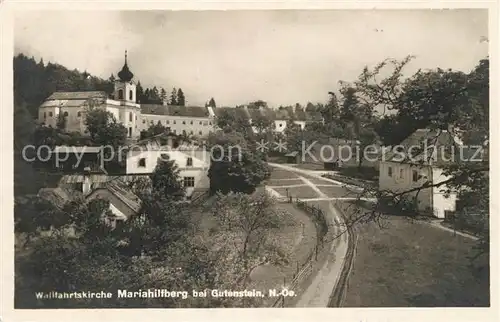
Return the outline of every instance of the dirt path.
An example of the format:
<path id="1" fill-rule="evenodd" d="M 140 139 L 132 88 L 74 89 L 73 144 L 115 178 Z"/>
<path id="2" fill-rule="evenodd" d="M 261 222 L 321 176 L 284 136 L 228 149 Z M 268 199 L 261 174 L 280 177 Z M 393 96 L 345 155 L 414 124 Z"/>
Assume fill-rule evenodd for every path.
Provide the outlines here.
<path id="1" fill-rule="evenodd" d="M 302 292 L 298 295 L 299 297 L 296 303 L 296 307 L 327 307 L 332 293 L 336 285 L 342 270 L 345 255 L 347 251 L 348 235 L 343 233 L 339 238 L 332 243 L 329 250 L 330 254 L 315 276 L 313 277 L 309 286 Z M 341 229 L 337 224 L 342 221 L 342 216 L 330 201 L 319 201 L 318 206 L 322 208 L 332 229 L 337 230 L 332 233 L 337 236 Z M 336 184 L 343 184 L 332 180 L 323 178 L 306 170 L 299 169 L 281 164 L 269 164 L 274 167 L 292 172 L 302 174 Z M 303 198 L 304 202 L 310 200 L 314 202 L 320 200 L 327 200 L 331 198 L 324 193 L 311 181 L 301 175 L 300 179 L 318 194 L 319 198 Z"/>

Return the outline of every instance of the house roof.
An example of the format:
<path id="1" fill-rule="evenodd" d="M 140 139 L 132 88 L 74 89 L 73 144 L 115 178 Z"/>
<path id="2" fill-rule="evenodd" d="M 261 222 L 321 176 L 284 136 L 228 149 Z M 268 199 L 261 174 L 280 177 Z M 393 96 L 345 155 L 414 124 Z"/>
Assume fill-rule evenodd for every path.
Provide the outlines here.
<path id="1" fill-rule="evenodd" d="M 426 164 L 436 166 L 441 166 L 468 161 L 473 157 L 480 157 L 475 155 L 480 147 L 470 146 L 463 146 L 461 142 L 452 134 L 445 130 L 418 129 L 398 145 L 391 147 L 388 152 L 382 155 L 383 161 L 387 161 L 405 163 Z"/>
<path id="2" fill-rule="evenodd" d="M 295 109 L 294 115 L 296 120 L 299 121 L 306 121 L 307 119 L 306 112 L 302 109 Z"/>
<path id="3" fill-rule="evenodd" d="M 80 91 L 78 92 L 55 92 L 46 100 L 86 100 L 94 98 L 102 98 L 106 100 L 107 96 L 106 92 L 102 91 Z"/>
<path id="4" fill-rule="evenodd" d="M 313 111 L 309 112 L 305 112 L 306 116 L 306 120 L 314 122 L 321 122 L 323 119 L 323 117 L 321 113 L 317 111 Z"/>
<path id="5" fill-rule="evenodd" d="M 87 199 L 93 198 L 92 197 L 97 190 L 102 189 L 106 189 L 117 198 L 125 205 L 129 208 L 136 213 L 140 211 L 141 204 L 141 200 L 133 193 L 130 190 L 124 181 L 118 179 L 102 183 L 94 184 L 92 187 L 92 192 L 87 195 Z"/>
<path id="6" fill-rule="evenodd" d="M 164 105 L 154 104 L 141 104 L 141 113 L 145 114 L 160 115 L 179 116 L 190 117 L 194 117 L 205 118 L 210 116 L 209 109 L 205 107 L 191 106 Z"/>
<path id="7" fill-rule="evenodd" d="M 275 120 L 289 120 L 291 118 L 287 109 L 283 109 L 279 110 L 276 110 L 274 114 L 275 118 Z"/>

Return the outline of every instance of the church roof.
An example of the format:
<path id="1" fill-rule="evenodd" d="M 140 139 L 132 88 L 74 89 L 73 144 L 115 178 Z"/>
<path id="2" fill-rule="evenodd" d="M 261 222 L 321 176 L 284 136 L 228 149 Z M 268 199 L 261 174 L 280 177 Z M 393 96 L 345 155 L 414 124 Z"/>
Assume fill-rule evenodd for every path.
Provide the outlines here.
<path id="1" fill-rule="evenodd" d="M 70 92 L 66 92 L 60 91 L 62 92 L 55 92 L 50 96 L 47 99 L 48 101 L 53 100 L 85 100 L 99 98 L 104 99 L 108 98 L 106 92 L 102 91 L 90 91 Z"/>
<path id="2" fill-rule="evenodd" d="M 134 75 L 130 70 L 127 64 L 127 53 L 125 50 L 125 61 L 124 65 L 121 70 L 118 74 L 119 79 L 124 82 L 128 82 L 131 81 L 134 76 Z"/>

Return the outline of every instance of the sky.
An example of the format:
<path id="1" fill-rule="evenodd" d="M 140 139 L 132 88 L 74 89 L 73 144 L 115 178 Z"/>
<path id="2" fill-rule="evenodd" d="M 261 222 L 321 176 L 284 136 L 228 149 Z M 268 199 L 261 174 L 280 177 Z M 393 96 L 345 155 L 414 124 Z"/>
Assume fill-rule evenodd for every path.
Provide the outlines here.
<path id="1" fill-rule="evenodd" d="M 468 72 L 483 58 L 488 57 L 488 43 L 480 39 L 488 36 L 488 15 L 485 9 L 414 10 L 297 10 L 223 11 L 21 11 L 16 13 L 14 34 L 15 52 L 63 65 L 70 69 L 86 70 L 93 75 L 105 78 L 120 71 L 124 61 L 124 51 L 128 50 L 128 64 L 135 77 L 145 86 L 164 87 L 169 93 L 172 87 L 182 88 L 188 105 L 202 105 L 213 96 L 218 106 L 234 106 L 260 99 L 272 106 L 327 102 L 328 92 L 337 90 L 339 81 L 354 81 L 365 66 L 373 66 L 387 58 L 402 59 L 408 55 L 416 56 L 405 72 L 407 76 L 419 69 L 449 68 Z"/>

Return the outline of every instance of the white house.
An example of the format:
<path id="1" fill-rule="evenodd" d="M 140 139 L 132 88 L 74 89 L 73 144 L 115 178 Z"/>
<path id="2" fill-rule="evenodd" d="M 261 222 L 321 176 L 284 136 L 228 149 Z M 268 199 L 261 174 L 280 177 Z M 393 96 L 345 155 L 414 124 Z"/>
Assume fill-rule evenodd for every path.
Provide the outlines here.
<path id="1" fill-rule="evenodd" d="M 186 190 L 186 196 L 190 197 L 195 190 L 204 190 L 209 188 L 208 172 L 210 165 L 210 152 L 202 148 L 194 147 L 189 148 L 185 146 L 176 148 L 166 147 L 162 147 L 158 149 L 141 149 L 139 145 L 139 148 L 132 148 L 127 152 L 126 161 L 126 175 L 152 174 L 159 160 L 165 160 L 174 161 L 180 172 L 179 174 L 183 181 L 184 186 Z"/>
<path id="2" fill-rule="evenodd" d="M 444 166 L 454 163 L 468 161 L 468 157 L 477 154 L 468 147 L 466 151 L 458 140 L 447 131 L 433 131 L 421 128 L 412 134 L 399 145 L 394 147 L 387 153 L 383 155 L 379 165 L 379 190 L 399 193 L 413 189 L 416 190 L 403 196 L 407 199 L 413 200 L 416 196 L 417 209 L 423 213 L 427 213 L 439 218 L 444 218 L 446 212 L 453 212 L 456 210 L 457 192 L 452 192 L 446 196 L 447 185 L 434 186 L 450 178 L 444 174 Z M 430 184 L 429 188 L 418 189 L 425 184 Z"/>

